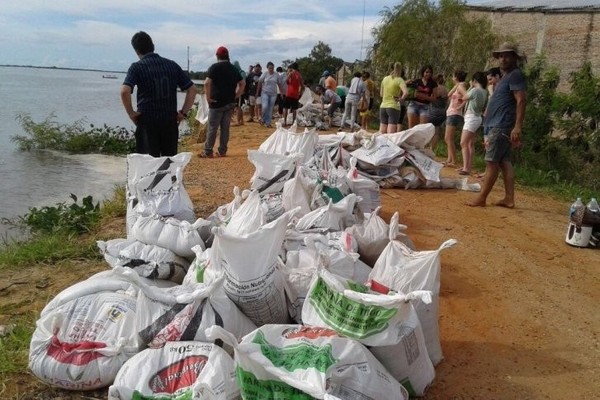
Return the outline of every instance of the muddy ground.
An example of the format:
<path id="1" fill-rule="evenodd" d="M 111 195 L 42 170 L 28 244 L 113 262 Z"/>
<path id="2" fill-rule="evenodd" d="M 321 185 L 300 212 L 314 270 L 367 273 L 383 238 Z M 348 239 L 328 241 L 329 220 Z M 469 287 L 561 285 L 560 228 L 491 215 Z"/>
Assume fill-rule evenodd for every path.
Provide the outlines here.
<path id="1" fill-rule="evenodd" d="M 442 252 L 440 323 L 441 341 L 445 359 L 437 366 L 435 381 L 427 393 L 425 400 L 468 399 L 596 399 L 600 397 L 600 250 L 575 248 L 565 244 L 568 203 L 518 188 L 515 210 L 490 205 L 503 196 L 499 183 L 492 193 L 485 208 L 471 208 L 464 205 L 475 194 L 456 190 L 414 190 L 392 189 L 382 190 L 383 216 L 387 221 L 396 210 L 400 213 L 400 222 L 408 226 L 408 234 L 419 250 L 433 250 L 449 238 L 455 238 L 459 244 Z M 217 206 L 231 201 L 234 184 L 247 189 L 254 168 L 247 159 L 247 149 L 256 149 L 273 131 L 253 123 L 232 127 L 230 149 L 226 158 L 202 159 L 195 156 L 185 172 L 185 186 L 194 203 L 198 216 L 208 216 Z M 108 266 L 104 261 L 93 264 L 82 263 L 75 269 L 59 265 L 37 266 L 11 272 L 0 272 L 0 323 L 31 310 L 39 311 L 51 297 L 66 287 Z M 48 388 L 31 374 L 11 375 L 0 387 L 0 399 L 98 399 L 106 397 L 106 392 L 74 393 Z M 116 219 L 103 227 L 107 238 L 124 237 L 124 219 Z M 443 175 L 459 178 L 454 169 L 444 168 Z M 201 145 L 193 143 L 191 149 L 197 154 L 201 149 Z"/>

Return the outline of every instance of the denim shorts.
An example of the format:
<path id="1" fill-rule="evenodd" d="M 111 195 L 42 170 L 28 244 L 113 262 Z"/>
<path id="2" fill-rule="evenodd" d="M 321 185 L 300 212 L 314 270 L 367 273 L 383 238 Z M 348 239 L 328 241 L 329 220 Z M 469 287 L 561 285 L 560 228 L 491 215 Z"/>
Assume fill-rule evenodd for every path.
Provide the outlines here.
<path id="1" fill-rule="evenodd" d="M 495 163 L 510 162 L 512 153 L 512 145 L 510 137 L 511 129 L 509 128 L 490 128 L 485 136 L 488 144 L 485 156 L 485 161 Z"/>
<path id="2" fill-rule="evenodd" d="M 380 108 L 380 122 L 383 124 L 398 125 L 396 124 L 402 123 L 403 116 L 402 111 L 394 108 Z"/>
<path id="3" fill-rule="evenodd" d="M 411 101 L 408 105 L 407 110 L 408 114 L 418 115 L 418 116 L 422 117 L 429 118 L 429 104 L 425 104 L 413 101 Z"/>
<path id="4" fill-rule="evenodd" d="M 446 125 L 449 126 L 457 127 L 463 124 L 464 120 L 463 116 L 459 115 L 450 115 L 446 117 Z"/>

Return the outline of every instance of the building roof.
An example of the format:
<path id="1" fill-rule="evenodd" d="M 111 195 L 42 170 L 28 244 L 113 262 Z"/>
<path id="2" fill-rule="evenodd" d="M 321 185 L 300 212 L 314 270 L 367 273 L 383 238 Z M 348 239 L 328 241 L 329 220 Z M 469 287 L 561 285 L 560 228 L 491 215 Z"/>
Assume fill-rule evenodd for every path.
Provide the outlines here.
<path id="1" fill-rule="evenodd" d="M 499 0 L 494 1 L 480 1 L 476 2 L 472 1 L 467 4 L 469 8 L 476 9 L 480 9 L 492 11 L 527 11 L 550 12 L 570 12 L 593 11 L 600 11 L 600 0 L 513 0 Z"/>

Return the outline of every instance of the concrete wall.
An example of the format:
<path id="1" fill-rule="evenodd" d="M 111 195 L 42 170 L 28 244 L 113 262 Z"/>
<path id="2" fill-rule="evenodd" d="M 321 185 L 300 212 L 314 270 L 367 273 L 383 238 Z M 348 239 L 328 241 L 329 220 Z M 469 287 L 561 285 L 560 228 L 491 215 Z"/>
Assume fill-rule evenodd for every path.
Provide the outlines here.
<path id="1" fill-rule="evenodd" d="M 600 11 L 596 10 L 584 12 L 553 12 L 527 12 L 478 10 L 470 9 L 469 14 L 475 17 L 486 17 L 491 19 L 493 30 L 496 34 L 509 36 L 515 39 L 521 50 L 525 52 L 531 60 L 535 54 L 544 53 L 549 64 L 556 66 L 561 70 L 559 90 L 568 90 L 570 73 L 579 69 L 585 61 L 590 61 L 595 75 L 600 75 Z"/>

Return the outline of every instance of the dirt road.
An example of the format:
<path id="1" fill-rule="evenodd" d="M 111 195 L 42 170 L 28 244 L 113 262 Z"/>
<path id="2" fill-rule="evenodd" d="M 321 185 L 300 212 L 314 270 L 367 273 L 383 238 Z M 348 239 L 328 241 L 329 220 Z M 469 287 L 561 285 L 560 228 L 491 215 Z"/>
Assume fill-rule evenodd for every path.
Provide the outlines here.
<path id="1" fill-rule="evenodd" d="M 387 189 L 382 191 L 383 216 L 387 219 L 397 210 L 400 215 L 400 222 L 408 226 L 408 234 L 419 250 L 434 250 L 447 239 L 455 238 L 458 244 L 442 253 L 440 324 L 442 347 L 445 358 L 436 368 L 436 379 L 424 399 L 431 400 L 470 399 L 596 399 L 600 397 L 600 311 L 600 250 L 574 248 L 565 243 L 568 204 L 518 189 L 515 209 L 495 207 L 471 208 L 464 205 L 475 194 L 456 190 L 417 190 Z M 231 200 L 234 185 L 247 188 L 254 168 L 247 159 L 247 149 L 256 149 L 272 131 L 253 122 L 234 128 L 227 158 L 201 159 L 196 156 L 186 170 L 185 185 L 196 207 L 198 216 L 206 216 L 218 206 Z M 49 297 L 93 271 L 108 267 L 99 263 L 63 276 L 48 268 L 17 272 L 0 278 L 4 281 L 26 275 L 32 276 L 32 281 L 2 292 L 2 310 L 19 310 L 42 307 Z M 81 398 L 62 391 L 50 391 L 30 375 L 12 378 L 4 389 L 6 394 L 21 393 L 20 399 Z M 125 222 L 121 220 L 105 228 L 117 234 Z M 489 202 L 501 198 L 501 188 L 494 188 Z M 444 169 L 444 175 L 459 177 L 454 170 Z M 44 288 L 35 288 L 35 282 L 47 281 Z M 103 398 L 103 392 L 97 392 L 90 398 Z M 200 144 L 194 144 L 191 150 L 200 152 Z M 12 311 L 3 311 L 3 320 Z"/>

